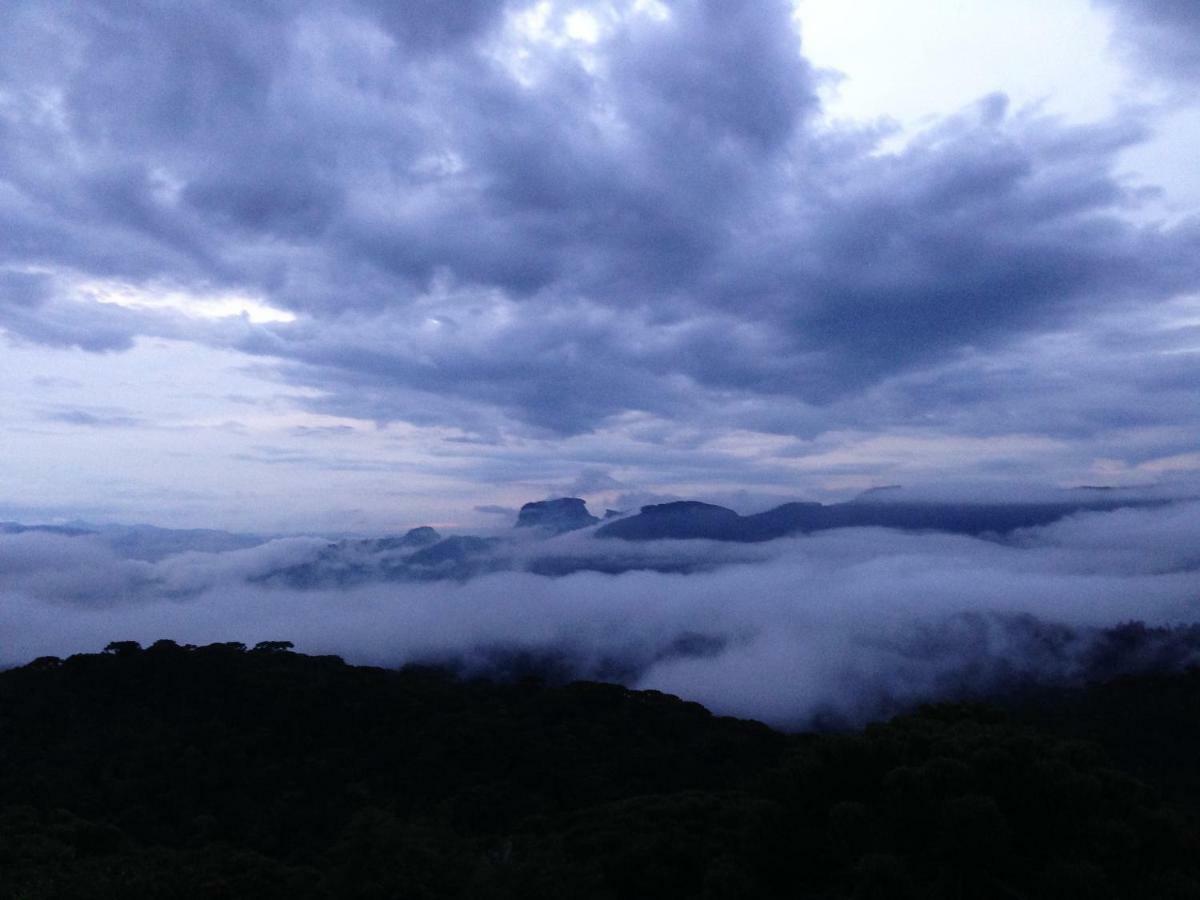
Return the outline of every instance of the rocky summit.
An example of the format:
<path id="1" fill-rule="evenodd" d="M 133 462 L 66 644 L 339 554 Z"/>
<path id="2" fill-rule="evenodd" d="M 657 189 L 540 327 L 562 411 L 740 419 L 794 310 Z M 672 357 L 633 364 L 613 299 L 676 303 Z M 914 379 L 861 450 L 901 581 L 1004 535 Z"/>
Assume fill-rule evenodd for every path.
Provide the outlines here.
<path id="1" fill-rule="evenodd" d="M 520 508 L 516 527 L 537 527 L 551 531 L 556 534 L 575 530 L 595 524 L 601 520 L 587 512 L 585 501 L 579 498 L 560 498 L 526 503 Z"/>

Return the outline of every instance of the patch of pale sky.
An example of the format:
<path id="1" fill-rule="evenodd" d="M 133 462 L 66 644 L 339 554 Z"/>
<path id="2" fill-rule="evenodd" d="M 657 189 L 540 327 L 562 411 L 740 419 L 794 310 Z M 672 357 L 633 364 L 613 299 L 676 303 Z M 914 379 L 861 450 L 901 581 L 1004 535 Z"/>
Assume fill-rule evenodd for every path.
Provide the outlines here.
<path id="1" fill-rule="evenodd" d="M 670 17 L 670 10 L 666 5 L 658 0 L 634 0 L 632 8 L 637 13 L 648 16 L 659 21 L 663 21 Z"/>
<path id="2" fill-rule="evenodd" d="M 564 19 L 564 32 L 571 38 L 589 44 L 594 44 L 600 39 L 600 24 L 592 14 L 585 10 L 577 9 L 568 14 Z"/>
<path id="3" fill-rule="evenodd" d="M 212 527 L 269 532 L 314 531 L 396 531 L 424 523 L 448 527 L 471 523 L 471 507 L 499 496 L 518 504 L 531 498 L 523 485 L 479 485 L 472 473 L 479 459 L 441 460 L 434 451 L 457 433 L 452 429 L 395 423 L 383 430 L 365 422 L 305 411 L 298 401 L 319 392 L 266 380 L 238 353 L 183 341 L 140 338 L 128 352 L 98 356 L 76 348 L 47 348 L 9 342 L 0 355 L 5 473 L 0 492 L 0 518 L 17 517 L 32 521 L 67 520 L 87 509 L 96 521 L 147 521 L 171 527 Z M 117 423 L 112 426 L 88 424 L 88 416 Z M 37 514 L 5 512 L 18 509 L 42 511 Z"/>
<path id="4" fill-rule="evenodd" d="M 263 299 L 243 294 L 227 292 L 200 293 L 179 288 L 155 285 L 138 285 L 117 281 L 83 279 L 73 283 L 73 293 L 88 300 L 133 309 L 171 310 L 194 318 L 215 319 L 243 316 L 252 323 L 293 322 L 297 317 L 290 312 L 272 307 Z"/>
<path id="5" fill-rule="evenodd" d="M 587 70 L 593 70 L 595 62 L 588 49 L 600 40 L 604 31 L 603 23 L 591 12 L 582 8 L 563 8 L 547 0 L 528 7 L 508 12 L 506 25 L 492 49 L 492 54 L 519 82 L 528 87 L 536 83 L 538 77 L 537 66 L 541 49 L 548 47 L 558 51 L 573 51 Z"/>
<path id="6" fill-rule="evenodd" d="M 1189 149 L 1200 143 L 1200 108 L 1163 105 L 1163 90 L 1127 65 L 1128 57 L 1113 50 L 1113 19 L 1088 0 L 924 0 L 920 3 L 898 3 L 893 0 L 794 0 L 805 53 L 815 66 L 838 73 L 825 84 L 822 100 L 830 120 L 893 120 L 901 129 L 881 146 L 886 150 L 896 149 L 930 122 L 998 90 L 1009 96 L 1013 109 L 1035 104 L 1048 113 L 1079 122 L 1100 120 L 1125 107 L 1157 107 L 1152 138 L 1122 151 L 1120 165 L 1133 182 L 1162 188 L 1161 197 L 1147 200 L 1137 218 L 1175 221 L 1200 209 L 1200 169 Z"/>
<path id="7" fill-rule="evenodd" d="M 937 431 L 883 434 L 831 432 L 814 441 L 802 457 L 778 452 L 789 439 L 752 432 L 715 433 L 692 449 L 646 444 L 620 426 L 548 447 L 537 441 L 513 442 L 497 447 L 454 443 L 452 430 L 395 424 L 383 430 L 358 421 L 306 412 L 297 406 L 298 392 L 248 372 L 241 354 L 176 341 L 143 339 L 128 353 L 97 356 L 77 350 L 9 346 L 0 359 L 0 378 L 22 403 L 6 405 L 5 455 L 10 479 L 3 496 L 6 505 L 109 509 L 112 520 L 152 519 L 158 524 L 280 531 L 313 530 L 396 530 L 422 523 L 470 527 L 477 524 L 469 509 L 482 502 L 514 506 L 542 496 L 538 478 L 570 481 L 582 467 L 603 465 L 633 489 L 668 490 L 678 496 L 700 496 L 740 487 L 760 476 L 796 497 L 842 499 L 879 483 L 933 476 L 994 463 L 1023 464 L 1065 484 L 1079 483 L 1092 473 L 1111 482 L 1133 483 L 1186 468 L 1190 458 L 1092 467 L 1048 438 L 1015 434 L 989 438 L 953 437 Z M 91 427 L 46 415 L 68 409 L 132 420 L 121 427 Z M 708 457 L 700 472 L 678 471 L 668 484 L 656 475 L 698 455 Z M 615 491 L 602 491 L 588 497 L 598 509 L 614 501 Z M 547 469 L 548 452 L 559 461 Z"/>
<path id="8" fill-rule="evenodd" d="M 796 14 L 801 26 L 804 52 L 817 67 L 836 70 L 846 77 L 830 84 L 825 99 L 828 114 L 835 118 L 870 119 L 889 116 L 911 130 L 997 90 L 1007 93 L 1015 106 L 1044 102 L 1050 111 L 1075 119 L 1094 119 L 1112 111 L 1114 100 L 1125 92 L 1126 73 L 1108 51 L 1111 27 L 1106 17 L 1097 14 L 1087 0 L 1004 0 L 927 0 L 921 3 L 898 3 L 893 0 L 797 0 Z"/>
<path id="9" fill-rule="evenodd" d="M 780 451 L 794 444 L 794 439 L 785 435 L 775 435 L 743 430 L 736 430 L 715 436 L 704 444 L 706 449 L 724 453 L 732 457 L 749 460 L 758 459 L 775 459 Z"/>
<path id="10" fill-rule="evenodd" d="M 990 462 L 1038 461 L 1068 447 L 1061 442 L 1041 435 L 1011 434 L 983 437 L 905 430 L 885 434 L 830 432 L 812 443 L 812 450 L 786 460 L 786 464 L 798 471 L 819 473 L 850 469 L 886 470 L 896 475 L 934 475 L 959 469 L 963 460 L 970 459 L 976 465 L 985 465 Z"/>
<path id="11" fill-rule="evenodd" d="M 1156 124 L 1154 136 L 1150 140 L 1126 149 L 1121 158 L 1123 165 L 1137 181 L 1159 186 L 1163 189 L 1162 195 L 1147 204 L 1149 214 L 1170 224 L 1195 215 L 1200 208 L 1200 166 L 1196 163 L 1195 148 L 1200 145 L 1200 104 L 1164 112 Z"/>
<path id="12" fill-rule="evenodd" d="M 1200 471 L 1200 453 L 1189 453 L 1156 459 L 1134 465 L 1120 459 L 1106 458 L 1095 460 L 1092 469 L 1093 473 L 1106 484 L 1117 486 L 1135 486 L 1162 480 L 1166 476 L 1189 475 Z"/>

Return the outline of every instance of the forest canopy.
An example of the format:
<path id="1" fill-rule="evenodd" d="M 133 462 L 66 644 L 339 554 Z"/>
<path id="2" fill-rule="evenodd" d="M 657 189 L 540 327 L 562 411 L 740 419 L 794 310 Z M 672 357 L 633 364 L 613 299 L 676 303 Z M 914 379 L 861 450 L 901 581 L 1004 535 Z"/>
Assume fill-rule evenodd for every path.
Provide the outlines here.
<path id="1" fill-rule="evenodd" d="M 1194 763 L 1200 732 L 1192 714 L 1200 697 L 1200 672 L 1139 677 L 1082 690 L 1030 694 L 1002 708 L 966 704 L 932 707 L 855 733 L 786 735 L 754 722 L 719 717 L 672 696 L 597 683 L 549 684 L 531 676 L 504 683 L 461 679 L 438 669 L 383 670 L 294 653 L 287 641 L 182 646 L 164 639 L 144 648 L 129 640 L 110 643 L 104 653 L 45 658 L 0 674 L 0 897 L 595 897 L 1200 897 L 1199 794 Z"/>

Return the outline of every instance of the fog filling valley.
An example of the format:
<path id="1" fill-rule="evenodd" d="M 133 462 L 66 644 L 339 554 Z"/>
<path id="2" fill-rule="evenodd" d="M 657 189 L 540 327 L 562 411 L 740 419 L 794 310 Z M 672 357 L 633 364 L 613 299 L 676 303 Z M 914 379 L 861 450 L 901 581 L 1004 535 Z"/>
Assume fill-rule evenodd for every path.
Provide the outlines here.
<path id="1" fill-rule="evenodd" d="M 598 678 L 676 694 L 723 714 L 755 718 L 786 728 L 856 725 L 935 699 L 994 696 L 1032 684 L 1073 684 L 1126 672 L 1177 668 L 1200 661 L 1200 501 L 1182 501 L 1158 506 L 1079 512 L 1051 524 L 983 537 L 874 528 L 843 528 L 749 544 L 699 540 L 646 541 L 598 540 L 590 528 L 541 540 L 509 538 L 507 569 L 454 579 L 400 582 L 373 576 L 345 586 L 294 586 L 269 575 L 319 557 L 331 542 L 314 538 L 286 538 L 222 552 L 183 551 L 152 562 L 119 554 L 98 535 L 30 530 L 0 535 L 0 666 L 21 665 L 39 656 L 98 651 L 113 640 L 189 642 L 291 640 L 302 653 L 340 655 L 349 662 L 393 667 L 413 663 L 448 664 L 468 674 L 509 677 L 532 671 L 558 678 Z M 559 559 L 584 558 L 590 569 L 554 577 L 527 571 L 537 552 Z M 623 572 L 598 572 L 606 556 Z"/>

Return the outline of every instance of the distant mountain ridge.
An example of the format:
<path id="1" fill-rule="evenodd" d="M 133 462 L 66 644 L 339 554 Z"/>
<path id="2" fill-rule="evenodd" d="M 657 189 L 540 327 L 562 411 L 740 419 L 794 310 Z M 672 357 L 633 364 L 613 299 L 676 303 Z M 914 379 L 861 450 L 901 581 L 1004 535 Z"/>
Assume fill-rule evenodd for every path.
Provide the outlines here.
<path id="1" fill-rule="evenodd" d="M 590 514 L 583 499 L 570 497 L 526 503 L 521 507 L 515 527 L 536 527 L 559 533 L 576 530 L 598 523 L 600 519 Z"/>
<path id="2" fill-rule="evenodd" d="M 699 554 L 679 548 L 640 546 L 656 541 L 709 541 L 730 544 L 752 544 L 842 528 L 884 528 L 910 532 L 935 532 L 999 539 L 1021 529 L 1048 525 L 1073 514 L 1166 504 L 1167 500 L 1140 499 L 1098 490 L 1063 492 L 1057 499 L 969 502 L 909 499 L 898 487 L 871 491 L 843 503 L 789 502 L 749 516 L 712 503 L 688 500 L 646 505 L 632 515 L 606 510 L 603 520 L 590 513 L 584 498 L 562 497 L 525 503 L 510 530 L 481 535 L 463 534 L 444 535 L 426 525 L 401 534 L 374 538 L 351 538 L 313 545 L 309 556 L 249 577 L 250 582 L 300 589 L 350 587 L 371 582 L 463 581 L 493 572 L 522 571 L 553 577 L 584 571 L 618 574 L 632 570 L 685 573 L 710 569 L 730 562 L 730 555 Z M 182 552 L 224 553 L 265 544 L 269 538 L 202 529 L 173 530 L 148 526 L 28 525 L 0 522 L 0 534 L 43 533 L 101 541 L 123 558 L 155 562 Z"/>
<path id="3" fill-rule="evenodd" d="M 611 521 L 597 529 L 596 537 L 633 541 L 699 539 L 740 542 L 763 542 L 794 534 L 855 527 L 880 527 L 911 531 L 938 531 L 975 536 L 990 534 L 1003 535 L 1019 529 L 1047 525 L 1078 512 L 1112 510 L 1126 506 L 1147 504 L 1106 499 L 1087 501 L 987 503 L 959 503 L 862 499 L 828 505 L 812 502 L 787 503 L 761 513 L 743 516 L 728 508 L 691 500 L 643 506 L 638 514 Z"/>
<path id="4" fill-rule="evenodd" d="M 70 537 L 75 537 L 96 533 L 86 528 L 70 526 L 44 525 L 26 525 L 15 522 L 0 522 L 0 534 L 47 533 Z"/>
<path id="5" fill-rule="evenodd" d="M 718 505 L 693 500 L 647 505 L 633 515 L 607 514 L 603 520 L 589 513 L 584 499 L 569 497 L 530 502 L 521 507 L 511 533 L 494 536 L 456 535 L 433 540 L 434 529 L 419 529 L 430 542 L 418 550 L 388 543 L 397 539 L 332 543 L 317 559 L 263 576 L 256 581 L 299 587 L 345 586 L 375 580 L 396 581 L 465 580 L 492 572 L 521 570 L 552 577 L 587 571 L 615 574 L 637 570 L 684 573 L 713 568 L 721 562 L 689 555 L 616 551 L 615 544 L 698 540 L 747 544 L 841 528 L 870 527 L 922 532 L 935 531 L 979 537 L 1001 537 L 1019 529 L 1047 525 L 1081 511 L 1102 511 L 1161 502 L 1086 496 L 1055 501 L 967 503 L 893 500 L 895 491 L 874 492 L 844 503 L 792 502 L 749 516 Z"/>
<path id="6" fill-rule="evenodd" d="M 403 580 L 414 558 L 419 564 L 424 553 L 429 558 L 429 552 L 448 543 L 434 527 L 418 526 L 401 535 L 374 539 L 346 540 L 330 543 L 309 561 L 276 570 L 250 580 L 258 583 L 277 584 L 295 588 L 330 587 L 347 587 L 373 580 Z M 429 561 L 433 566 L 443 560 L 437 553 Z"/>
<path id="7" fill-rule="evenodd" d="M 259 546 L 270 538 L 255 535 L 234 533 L 213 529 L 175 529 L 143 524 L 94 524 L 86 522 L 71 522 L 61 525 L 40 524 L 28 525 L 15 522 L 0 522 L 0 534 L 42 533 L 70 537 L 91 537 L 110 547 L 115 554 L 123 558 L 152 562 L 157 562 L 169 556 L 185 552 L 219 553 Z"/>

